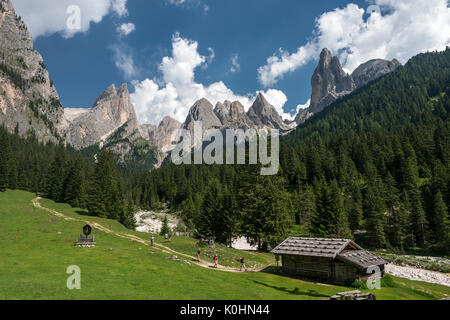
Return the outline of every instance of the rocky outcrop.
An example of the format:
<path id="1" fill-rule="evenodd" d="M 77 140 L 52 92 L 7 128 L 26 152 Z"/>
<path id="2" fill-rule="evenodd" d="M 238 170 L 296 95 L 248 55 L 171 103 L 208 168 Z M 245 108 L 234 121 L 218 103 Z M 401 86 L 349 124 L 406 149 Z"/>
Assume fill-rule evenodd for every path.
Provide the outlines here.
<path id="1" fill-rule="evenodd" d="M 379 59 L 375 59 L 367 62 L 361 65 L 351 74 L 357 89 L 387 74 L 392 72 L 402 64 L 396 59 L 390 61 Z"/>
<path id="2" fill-rule="evenodd" d="M 319 64 L 314 73 L 311 81 L 312 89 L 310 112 L 315 113 L 321 112 L 325 108 L 339 98 L 348 94 L 355 90 L 356 86 L 351 76 L 344 72 L 338 58 L 332 55 L 328 49 L 323 49 L 320 56 Z"/>
<path id="3" fill-rule="evenodd" d="M 167 116 L 161 122 L 158 127 L 150 124 L 141 125 L 140 128 L 143 138 L 151 142 L 157 146 L 162 153 L 167 153 L 174 149 L 175 145 L 173 142 L 178 139 L 174 135 L 177 130 L 181 128 L 182 124 L 171 117 Z"/>
<path id="4" fill-rule="evenodd" d="M 255 101 L 247 113 L 248 117 L 257 128 L 262 128 L 277 129 L 283 132 L 293 130 L 290 126 L 284 122 L 274 107 L 267 101 L 262 93 L 259 93 Z"/>
<path id="5" fill-rule="evenodd" d="M 34 50 L 32 38 L 25 24 L 16 14 L 10 0 L 0 0 L 0 124 L 12 131 L 16 128 L 22 136 L 33 130 L 39 140 L 58 142 L 62 137 L 63 129 L 65 125 L 63 111 L 58 94 L 49 76 L 40 54 Z"/>
<path id="6" fill-rule="evenodd" d="M 311 80 L 312 91 L 310 108 L 300 110 L 296 117 L 295 121 L 297 125 L 302 124 L 314 115 L 322 111 L 338 99 L 347 95 L 353 92 L 357 89 L 389 73 L 394 71 L 401 65 L 399 61 L 395 59 L 390 61 L 379 59 L 371 60 L 361 65 L 350 75 L 345 72 L 342 68 L 338 58 L 332 55 L 330 51 L 326 48 L 321 51 L 318 67 L 316 68 Z"/>
<path id="7" fill-rule="evenodd" d="M 206 132 L 207 130 L 217 128 L 215 129 L 219 129 L 222 127 L 222 123 L 216 115 L 213 110 L 213 105 L 206 99 L 201 99 L 194 104 L 191 108 L 189 112 L 185 122 L 183 128 L 190 131 L 193 138 L 194 128 L 195 122 L 201 121 L 203 130 L 202 134 Z"/>
<path id="8" fill-rule="evenodd" d="M 304 123 L 305 122 L 314 115 L 309 109 L 303 109 L 299 110 L 294 121 L 296 125 L 299 125 Z"/>
<path id="9" fill-rule="evenodd" d="M 118 89 L 113 85 L 106 89 L 95 102 L 93 108 L 88 111 L 82 110 L 77 117 L 73 118 L 67 117 L 67 122 L 70 123 L 67 132 L 66 141 L 76 149 L 81 149 L 103 142 L 120 127 L 131 121 L 136 124 L 134 129 L 138 129 L 136 116 L 134 108 L 131 103 L 127 85 L 125 83 Z M 72 110 L 65 115 L 73 115 L 74 111 Z"/>
<path id="10" fill-rule="evenodd" d="M 240 102 L 236 101 L 232 103 L 229 101 L 225 101 L 224 103 L 218 102 L 214 110 L 214 112 L 222 123 L 222 127 L 234 129 L 242 129 L 246 130 L 253 127 L 254 123 L 250 120 L 245 111 L 244 106 Z"/>

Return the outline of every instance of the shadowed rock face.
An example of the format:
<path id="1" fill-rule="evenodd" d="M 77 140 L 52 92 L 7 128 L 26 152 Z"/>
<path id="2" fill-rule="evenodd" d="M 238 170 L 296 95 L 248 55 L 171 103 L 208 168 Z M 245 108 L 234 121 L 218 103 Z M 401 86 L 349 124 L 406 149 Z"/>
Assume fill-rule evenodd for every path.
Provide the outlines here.
<path id="1" fill-rule="evenodd" d="M 255 127 L 260 128 L 278 129 L 282 131 L 288 131 L 292 129 L 291 127 L 284 122 L 274 107 L 267 101 L 262 93 L 259 93 L 253 105 L 249 110 L 247 114 L 249 118 L 253 123 Z"/>
<path id="2" fill-rule="evenodd" d="M 26 135 L 30 130 L 34 131 L 38 139 L 45 141 L 51 141 L 55 142 L 60 139 L 65 124 L 63 115 L 64 111 L 60 103 L 58 94 L 50 79 L 40 54 L 34 50 L 32 38 L 25 24 L 18 18 L 10 1 L 6 0 L 0 0 L 0 124 L 12 131 L 17 127 L 20 135 Z"/>
<path id="3" fill-rule="evenodd" d="M 193 138 L 194 126 L 195 122 L 202 121 L 203 129 L 203 133 L 210 129 L 216 128 L 218 129 L 222 127 L 222 123 L 216 115 L 213 110 L 213 105 L 206 99 L 201 99 L 195 103 L 191 108 L 185 122 L 183 127 L 191 132 Z"/>
<path id="4" fill-rule="evenodd" d="M 311 81 L 312 91 L 310 111 L 313 113 L 317 113 L 321 111 L 337 99 L 350 93 L 355 90 L 356 86 L 351 76 L 345 73 L 337 57 L 333 57 L 331 53 L 328 49 L 323 49 L 320 56 L 319 64 L 315 71 Z"/>
<path id="5" fill-rule="evenodd" d="M 72 145 L 75 149 L 82 149 L 96 144 L 106 140 L 114 131 L 131 121 L 136 124 L 131 130 L 138 129 L 135 111 L 131 103 L 127 85 L 123 84 L 118 90 L 113 84 L 104 91 L 94 103 L 94 107 L 87 112 L 83 112 L 79 116 L 72 120 L 69 126 L 66 139 L 68 143 Z"/>

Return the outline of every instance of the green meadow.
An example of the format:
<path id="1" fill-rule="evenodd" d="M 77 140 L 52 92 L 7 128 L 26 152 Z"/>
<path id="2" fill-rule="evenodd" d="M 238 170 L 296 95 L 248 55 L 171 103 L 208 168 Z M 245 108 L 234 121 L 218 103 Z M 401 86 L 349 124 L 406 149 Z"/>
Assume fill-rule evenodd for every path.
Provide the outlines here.
<path id="1" fill-rule="evenodd" d="M 239 255 L 246 255 L 249 266 L 268 271 L 249 273 L 226 272 L 198 266 L 189 259 L 181 256 L 179 260 L 169 259 L 173 254 L 109 233 L 94 229 L 97 246 L 93 248 L 78 248 L 74 246 L 85 220 L 97 223 L 116 233 L 126 233 L 148 240 L 150 235 L 127 230 L 117 222 L 88 216 L 85 211 L 44 199 L 39 200 L 42 206 L 59 212 L 72 219 L 66 219 L 33 206 L 32 201 L 36 196 L 32 193 L 8 190 L 0 195 L 0 299 L 168 299 L 197 300 L 209 299 L 266 300 L 296 300 L 327 299 L 338 292 L 354 289 L 346 287 L 314 283 L 288 277 L 281 274 L 277 268 L 268 266 L 275 264 L 273 256 L 262 253 L 244 253 L 221 246 L 215 250 L 202 248 L 202 258 L 206 260 L 213 254 L 218 254 L 222 265 L 237 267 Z M 444 286 L 393 278 L 389 287 L 373 291 L 379 300 L 386 299 L 402 300 L 407 299 L 440 299 L 450 295 L 450 288 Z M 197 240 L 175 236 L 171 242 L 163 243 L 161 238 L 157 237 L 156 241 L 178 252 L 190 255 L 195 255 Z M 69 275 L 66 271 L 72 264 L 81 268 L 81 290 L 69 290 L 66 285 Z"/>

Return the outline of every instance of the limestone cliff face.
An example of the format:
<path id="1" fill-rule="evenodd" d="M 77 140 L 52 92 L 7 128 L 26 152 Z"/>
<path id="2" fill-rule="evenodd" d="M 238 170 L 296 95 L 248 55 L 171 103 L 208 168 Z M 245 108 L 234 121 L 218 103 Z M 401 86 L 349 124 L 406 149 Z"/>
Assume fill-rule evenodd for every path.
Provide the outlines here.
<path id="1" fill-rule="evenodd" d="M 235 102 L 225 101 L 224 103 L 218 102 L 215 107 L 214 112 L 222 123 L 222 127 L 233 129 L 243 129 L 245 130 L 253 127 L 254 123 L 250 120 L 245 111 L 244 106 L 240 102 L 236 101 Z"/>
<path id="2" fill-rule="evenodd" d="M 32 38 L 25 24 L 16 14 L 10 0 L 0 0 L 0 123 L 12 131 L 17 127 L 20 134 L 24 136 L 29 132 L 34 131 L 39 140 L 56 142 L 62 138 L 65 123 L 62 108 L 57 91 L 50 79 L 40 54 L 34 50 Z"/>
<path id="3" fill-rule="evenodd" d="M 311 104 L 309 108 L 300 110 L 296 117 L 295 121 L 297 125 L 302 124 L 314 115 L 322 111 L 338 99 L 347 95 L 359 88 L 366 85 L 375 80 L 387 74 L 396 70 L 401 64 L 395 59 L 390 61 L 379 59 L 371 60 L 361 65 L 350 75 L 343 70 L 337 57 L 332 56 L 331 52 L 325 48 L 321 53 L 319 63 L 312 77 L 311 82 L 312 87 Z"/>
<path id="4" fill-rule="evenodd" d="M 157 146 L 162 153 L 166 153 L 174 149 L 175 145 L 174 142 L 175 138 L 174 135 L 178 129 L 182 127 L 181 123 L 172 118 L 167 116 L 161 122 L 158 127 L 153 125 L 141 125 L 140 128 L 143 137 Z"/>
<path id="5" fill-rule="evenodd" d="M 210 129 L 219 129 L 222 127 L 222 123 L 216 115 L 213 110 L 213 105 L 206 99 L 199 99 L 191 108 L 189 112 L 185 122 L 183 128 L 190 131 L 193 138 L 194 134 L 194 128 L 195 122 L 201 121 L 202 125 L 203 133 Z"/>
<path id="6" fill-rule="evenodd" d="M 395 59 L 391 61 L 384 60 L 380 59 L 375 59 L 367 62 L 361 65 L 352 73 L 352 77 L 354 81 L 357 89 L 383 76 L 396 70 L 401 65 L 399 61 Z"/>
<path id="7" fill-rule="evenodd" d="M 337 99 L 350 93 L 355 90 L 356 86 L 351 76 L 345 73 L 337 57 L 332 56 L 331 52 L 327 49 L 323 49 L 320 56 L 319 64 L 315 71 L 311 81 L 312 91 L 310 111 L 313 113 L 317 113 L 321 111 Z"/>
<path id="8" fill-rule="evenodd" d="M 138 129 L 137 120 L 134 108 L 131 103 L 127 85 L 125 83 L 118 89 L 113 85 L 107 88 L 97 99 L 94 104 L 92 109 L 80 111 L 78 116 L 74 116 L 74 110 L 66 111 L 66 120 L 70 123 L 67 132 L 66 141 L 76 149 L 81 149 L 103 142 L 112 134 L 126 123 L 135 123 L 134 129 Z"/>
<path id="9" fill-rule="evenodd" d="M 247 113 L 248 117 L 253 123 L 255 128 L 260 128 L 277 129 L 283 132 L 292 130 L 292 127 L 285 123 L 280 116 L 276 110 L 266 99 L 262 93 L 259 93 L 255 101 Z"/>

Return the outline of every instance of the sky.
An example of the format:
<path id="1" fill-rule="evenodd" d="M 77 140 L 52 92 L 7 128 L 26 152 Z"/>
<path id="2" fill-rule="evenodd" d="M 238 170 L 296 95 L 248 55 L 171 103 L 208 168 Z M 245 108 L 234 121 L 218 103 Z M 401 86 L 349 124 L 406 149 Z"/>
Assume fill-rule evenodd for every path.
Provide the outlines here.
<path id="1" fill-rule="evenodd" d="M 11 0 L 17 12 L 27 24 L 33 37 L 36 50 L 40 52 L 58 91 L 64 107 L 91 107 L 98 96 L 111 84 L 118 86 L 127 82 L 140 123 L 158 124 L 167 115 L 183 122 L 192 104 L 204 96 L 214 105 L 218 102 L 239 100 L 248 109 L 259 91 L 263 93 L 285 119 L 294 117 L 298 109 L 307 107 L 311 92 L 311 77 L 317 64 L 321 49 L 327 47 L 339 58 L 345 70 L 350 73 L 361 63 L 377 58 L 392 60 L 394 57 L 404 64 L 417 53 L 433 50 L 444 50 L 450 43 L 450 10 L 448 0 L 377 0 L 365 1 L 324 0 L 308 1 L 286 0 L 30 0 Z"/>

